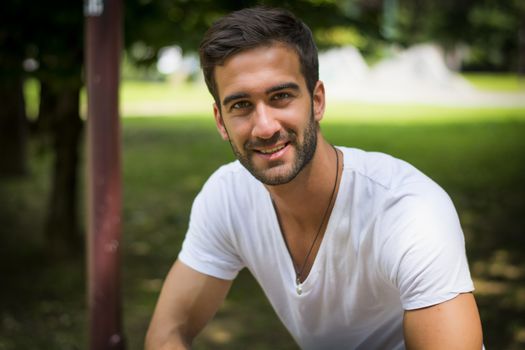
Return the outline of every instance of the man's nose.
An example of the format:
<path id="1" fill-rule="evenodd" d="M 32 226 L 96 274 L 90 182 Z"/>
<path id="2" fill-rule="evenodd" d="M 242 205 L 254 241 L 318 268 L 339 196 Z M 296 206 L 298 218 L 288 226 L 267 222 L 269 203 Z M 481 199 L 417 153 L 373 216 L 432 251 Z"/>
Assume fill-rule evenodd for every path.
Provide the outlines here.
<path id="1" fill-rule="evenodd" d="M 252 131 L 252 137 L 264 139 L 268 139 L 272 137 L 277 132 L 280 130 L 280 123 L 276 120 L 273 109 L 263 103 L 259 103 L 256 107 L 253 118 L 254 118 L 254 123 Z"/>

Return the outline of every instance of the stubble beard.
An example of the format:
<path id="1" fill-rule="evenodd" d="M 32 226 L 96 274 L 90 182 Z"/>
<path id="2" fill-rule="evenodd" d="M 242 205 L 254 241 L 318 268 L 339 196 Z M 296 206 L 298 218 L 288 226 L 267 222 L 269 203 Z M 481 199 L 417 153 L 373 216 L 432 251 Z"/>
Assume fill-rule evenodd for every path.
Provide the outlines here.
<path id="1" fill-rule="evenodd" d="M 229 141 L 234 154 L 240 162 L 253 176 L 264 184 L 269 185 L 280 185 L 288 183 L 294 179 L 313 158 L 317 144 L 317 131 L 318 127 L 314 117 L 312 108 L 308 124 L 304 130 L 303 142 L 299 141 L 297 135 L 293 130 L 287 129 L 286 131 L 287 135 L 276 134 L 266 142 L 274 142 L 282 138 L 289 141 L 289 146 L 293 146 L 296 151 L 296 155 L 290 170 L 283 169 L 276 174 L 271 174 L 271 169 L 277 167 L 282 165 L 281 163 L 266 169 L 257 168 L 253 161 L 253 152 L 252 147 L 248 147 L 252 142 L 248 141 L 243 145 L 244 153 L 241 153 L 234 143 L 230 139 Z M 262 143 L 265 141 L 257 141 L 256 142 Z"/>

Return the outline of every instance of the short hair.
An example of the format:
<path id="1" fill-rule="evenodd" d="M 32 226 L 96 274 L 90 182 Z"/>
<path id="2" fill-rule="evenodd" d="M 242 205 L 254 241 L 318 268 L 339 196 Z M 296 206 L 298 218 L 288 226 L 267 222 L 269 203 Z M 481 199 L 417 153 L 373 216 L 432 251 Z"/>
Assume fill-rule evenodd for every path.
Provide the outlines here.
<path id="1" fill-rule="evenodd" d="M 283 43 L 292 48 L 298 54 L 301 72 L 305 79 L 307 88 L 311 96 L 319 77 L 318 54 L 312 33 L 308 26 L 287 10 L 282 9 L 262 7 L 257 6 L 233 12 L 215 21 L 205 34 L 199 48 L 200 63 L 204 74 L 206 84 L 218 107 L 220 108 L 220 102 L 214 74 L 216 65 L 222 65 L 230 57 L 240 52 L 262 46 L 269 45 L 276 42 Z"/>

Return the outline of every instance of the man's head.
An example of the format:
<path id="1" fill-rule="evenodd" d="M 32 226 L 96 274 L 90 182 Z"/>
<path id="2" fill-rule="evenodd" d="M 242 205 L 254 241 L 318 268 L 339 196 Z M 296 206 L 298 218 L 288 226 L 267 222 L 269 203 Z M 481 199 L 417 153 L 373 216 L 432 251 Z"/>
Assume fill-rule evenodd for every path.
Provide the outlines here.
<path id="1" fill-rule="evenodd" d="M 214 24 L 207 33 L 201 45 L 201 62 L 208 87 L 214 98 L 214 115 L 218 130 L 223 139 L 229 141 L 237 158 L 252 175 L 267 185 L 281 185 L 292 181 L 312 160 L 316 151 L 319 132 L 318 124 L 324 113 L 324 86 L 318 79 L 318 66 L 317 51 L 310 30 L 287 11 L 262 8 L 253 8 L 239 11 L 225 17 Z"/>
<path id="2" fill-rule="evenodd" d="M 258 47 L 271 45 L 273 43 L 282 43 L 293 49 L 298 54 L 302 74 L 306 82 L 308 90 L 311 96 L 318 79 L 318 56 L 317 49 L 310 30 L 305 24 L 288 11 L 280 9 L 272 9 L 261 7 L 255 7 L 233 12 L 214 23 L 206 33 L 199 49 L 200 60 L 207 86 L 216 103 L 220 108 L 219 93 L 215 78 L 215 67 L 221 65 L 230 57 L 240 52 Z"/>

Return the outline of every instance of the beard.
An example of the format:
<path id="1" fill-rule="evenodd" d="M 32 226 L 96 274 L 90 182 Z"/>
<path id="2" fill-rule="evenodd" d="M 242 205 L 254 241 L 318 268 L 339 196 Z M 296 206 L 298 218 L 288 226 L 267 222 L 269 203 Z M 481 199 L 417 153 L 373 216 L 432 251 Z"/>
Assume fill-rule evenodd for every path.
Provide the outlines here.
<path id="1" fill-rule="evenodd" d="M 243 146 L 244 152 L 240 152 L 234 143 L 230 140 L 230 144 L 236 157 L 240 162 L 253 176 L 264 184 L 269 185 L 280 185 L 288 183 L 293 180 L 312 159 L 316 149 L 318 125 L 314 119 L 313 108 L 311 108 L 310 117 L 307 125 L 304 129 L 302 141 L 298 140 L 297 133 L 290 129 L 274 134 L 271 138 L 266 140 L 260 139 L 253 141 L 246 141 Z M 253 161 L 253 148 L 275 144 L 277 141 L 285 141 L 295 148 L 296 154 L 291 167 L 287 167 L 284 162 L 280 161 L 267 168 L 256 167 Z M 276 169 L 279 167 L 283 169 Z"/>

